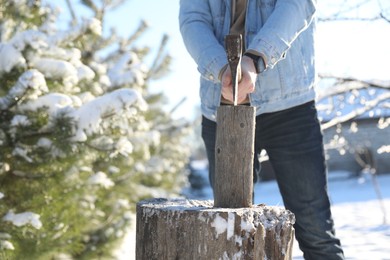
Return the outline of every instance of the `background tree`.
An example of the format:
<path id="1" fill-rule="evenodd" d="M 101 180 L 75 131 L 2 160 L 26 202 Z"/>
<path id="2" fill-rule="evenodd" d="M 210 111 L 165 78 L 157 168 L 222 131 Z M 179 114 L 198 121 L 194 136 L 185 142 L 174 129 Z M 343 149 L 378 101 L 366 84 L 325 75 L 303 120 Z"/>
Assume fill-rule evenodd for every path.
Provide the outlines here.
<path id="1" fill-rule="evenodd" d="M 390 122 L 390 78 L 375 78 L 375 76 L 368 77 L 356 74 L 350 72 L 329 70 L 331 71 L 320 71 L 320 80 L 317 101 L 320 112 L 328 118 L 322 124 L 323 131 L 333 127 L 340 127 L 341 124 L 348 123 L 353 127 L 357 129 L 358 125 L 357 119 L 362 116 L 378 117 L 377 127 L 387 132 Z M 387 1 L 375 0 L 364 0 L 356 1 L 344 0 L 342 1 L 331 1 L 326 4 L 328 8 L 320 8 L 319 19 L 319 23 L 354 23 L 358 26 L 368 23 L 376 23 L 383 28 L 384 36 L 390 28 L 390 6 Z M 366 70 L 373 72 L 378 70 L 378 65 L 362 58 L 360 63 L 365 66 Z M 376 152 L 385 153 L 390 153 L 390 144 L 388 140 L 384 140 L 383 146 Z M 361 53 L 356 53 L 357 56 L 363 57 L 372 47 L 366 45 L 367 49 L 361 49 Z M 336 147 L 341 150 L 345 149 L 340 142 Z M 344 140 L 343 138 L 335 137 L 339 140 Z M 362 35 L 363 38 L 368 36 Z"/>
<path id="2" fill-rule="evenodd" d="M 136 201 L 151 196 L 165 196 L 178 193 L 183 180 L 189 151 L 183 143 L 188 130 L 188 123 L 172 119 L 170 114 L 161 109 L 165 98 L 160 94 L 150 94 L 147 81 L 161 78 L 167 71 L 171 59 L 164 49 L 168 37 L 163 37 L 158 53 L 151 65 L 146 65 L 143 61 L 150 52 L 150 47 L 136 48 L 134 43 L 148 27 L 142 21 L 137 30 L 127 38 L 117 35 L 113 28 L 108 36 L 102 34 L 106 13 L 124 2 L 107 0 L 96 1 L 86 0 L 82 3 L 93 12 L 93 18 L 78 18 L 69 0 L 67 4 L 72 15 L 72 23 L 64 30 L 58 30 L 58 9 L 32 0 L 0 0 L 0 197 L 0 259 L 53 259 L 62 256 L 78 259 L 110 258 L 114 245 L 124 234 Z"/>

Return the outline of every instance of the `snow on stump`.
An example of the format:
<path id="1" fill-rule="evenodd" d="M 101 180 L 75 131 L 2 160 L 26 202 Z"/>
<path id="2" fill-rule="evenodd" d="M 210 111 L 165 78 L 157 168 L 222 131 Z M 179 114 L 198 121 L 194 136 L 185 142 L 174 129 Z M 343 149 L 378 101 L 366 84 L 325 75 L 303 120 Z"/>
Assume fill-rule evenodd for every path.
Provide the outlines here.
<path id="1" fill-rule="evenodd" d="M 137 205 L 136 260 L 169 259 L 266 259 L 280 260 L 291 259 L 295 217 L 291 212 L 279 207 L 260 205 L 254 205 L 249 208 L 218 208 L 214 206 L 212 201 L 203 201 L 179 199 L 152 199 L 139 202 Z"/>

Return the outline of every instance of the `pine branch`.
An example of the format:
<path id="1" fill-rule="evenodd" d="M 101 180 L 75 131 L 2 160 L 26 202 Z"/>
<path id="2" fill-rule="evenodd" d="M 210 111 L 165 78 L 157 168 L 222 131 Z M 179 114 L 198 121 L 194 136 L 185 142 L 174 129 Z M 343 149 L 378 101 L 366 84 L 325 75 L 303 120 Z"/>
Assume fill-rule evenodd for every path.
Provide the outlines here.
<path id="1" fill-rule="evenodd" d="M 10 171 L 11 174 L 17 177 L 21 178 L 30 179 L 28 180 L 38 179 L 49 178 L 55 176 L 55 173 L 49 174 L 35 174 L 30 172 L 28 173 L 16 170 L 12 171 Z"/>
<path id="2" fill-rule="evenodd" d="M 109 39 L 107 39 L 107 43 L 119 42 L 118 47 L 118 48 L 114 50 L 103 59 L 104 63 L 114 59 L 119 56 L 118 55 L 118 54 L 122 54 L 131 50 L 131 45 L 147 30 L 148 26 L 148 24 L 143 20 L 142 19 L 139 25 L 133 34 L 132 34 L 126 39 L 122 39 L 118 40 L 115 29 L 113 28 L 110 35 L 111 35 Z"/>
<path id="3" fill-rule="evenodd" d="M 166 34 L 162 37 L 157 54 L 151 67 L 147 75 L 147 78 L 152 78 L 156 79 L 162 77 L 168 71 L 168 67 L 171 61 L 171 56 L 165 53 L 165 51 L 169 38 Z"/>
<path id="4" fill-rule="evenodd" d="M 77 19 L 72 3 L 71 4 L 70 0 L 66 0 L 66 3 L 67 5 L 72 18 L 72 25 L 77 25 Z"/>
<path id="5" fill-rule="evenodd" d="M 125 43 L 126 45 L 130 45 L 136 40 L 147 30 L 149 26 L 147 22 L 145 20 L 141 20 L 139 25 L 134 33 L 131 35 L 130 36 Z"/>
<path id="6" fill-rule="evenodd" d="M 187 97 L 183 97 L 169 112 L 169 114 L 173 114 L 187 99 Z"/>
<path id="7" fill-rule="evenodd" d="M 81 3 L 93 10 L 95 14 L 97 14 L 99 10 L 99 9 L 94 3 L 92 0 L 81 0 Z"/>

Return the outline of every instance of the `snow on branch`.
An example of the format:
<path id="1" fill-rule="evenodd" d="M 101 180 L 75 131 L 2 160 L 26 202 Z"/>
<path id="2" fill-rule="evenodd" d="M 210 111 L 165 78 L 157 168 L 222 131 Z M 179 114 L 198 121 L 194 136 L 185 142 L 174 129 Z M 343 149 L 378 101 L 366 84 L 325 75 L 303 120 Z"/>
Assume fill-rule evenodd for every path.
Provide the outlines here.
<path id="1" fill-rule="evenodd" d="M 336 82 L 332 86 L 327 88 L 324 90 L 320 89 L 317 93 L 317 100 L 321 100 L 327 97 L 333 96 L 354 90 L 357 90 L 370 87 L 375 88 L 386 89 L 390 89 L 390 80 L 387 81 L 383 80 L 367 80 L 350 77 L 345 77 L 333 75 L 321 74 L 318 76 L 322 79 L 334 79 Z"/>
<path id="2" fill-rule="evenodd" d="M 116 87 L 134 83 L 138 85 L 144 85 L 146 72 L 147 72 L 147 67 L 143 64 L 141 62 L 138 57 L 136 53 L 132 52 L 127 52 L 120 56 L 120 57 L 113 65 L 108 71 L 108 75 L 112 84 L 111 88 L 112 87 Z"/>
<path id="3" fill-rule="evenodd" d="M 26 62 L 20 51 L 17 50 L 13 45 L 9 44 L 0 43 L 0 58 L 1 56 L 0 63 L 0 75 L 5 72 L 7 73 L 11 71 L 12 69 L 13 68 L 19 66 L 23 66 Z"/>
<path id="4" fill-rule="evenodd" d="M 378 96 L 374 99 L 366 102 L 365 106 L 360 108 L 358 108 L 351 112 L 343 116 L 337 117 L 327 122 L 322 124 L 322 129 L 324 130 L 332 127 L 340 123 L 346 122 L 361 115 L 377 106 L 380 102 L 390 99 L 390 92 L 386 92 Z"/>
<path id="5" fill-rule="evenodd" d="M 102 26 L 100 21 L 94 18 L 89 18 L 91 19 L 83 19 L 83 22 L 79 25 L 75 27 L 70 30 L 57 32 L 54 36 L 50 36 L 49 40 L 51 45 L 59 45 L 65 42 L 73 41 L 74 40 L 82 35 L 87 32 L 91 32 L 96 35 L 100 36 L 102 33 Z"/>
<path id="6" fill-rule="evenodd" d="M 72 96 L 71 98 L 70 96 L 59 93 L 48 93 L 50 94 L 40 96 L 39 98 L 32 100 L 29 101 L 19 105 L 16 109 L 21 112 L 30 111 L 36 111 L 40 109 L 41 108 L 46 108 L 48 112 L 49 116 L 54 114 L 60 109 L 68 106 L 72 106 L 74 103 L 78 104 L 82 102 L 78 99 L 79 98 Z"/>
<path id="7" fill-rule="evenodd" d="M 78 142 L 87 141 L 87 136 L 101 132 L 101 127 L 102 119 L 109 116 L 117 114 L 122 114 L 126 117 L 126 112 L 131 106 L 137 105 L 140 110 L 147 110 L 147 104 L 138 91 L 130 89 L 119 89 L 103 96 L 97 98 L 85 104 L 75 111 L 70 115 L 76 120 L 76 132 L 71 141 Z"/>
<path id="8" fill-rule="evenodd" d="M 321 22 L 344 21 L 357 21 L 370 22 L 382 20 L 390 23 L 390 17 L 388 13 L 389 7 L 384 4 L 387 1 L 379 0 L 362 0 L 356 1 L 344 0 L 342 1 L 338 0 L 330 1 L 323 2 L 327 5 L 327 9 L 319 7 L 318 10 L 330 10 L 330 12 L 326 14 L 321 14 L 317 20 Z"/>
<path id="9" fill-rule="evenodd" d="M 0 98 L 0 110 L 4 110 L 9 108 L 16 103 L 21 100 L 27 98 L 31 99 L 35 99 L 43 93 L 48 92 L 48 90 L 45 79 L 42 73 L 37 70 L 28 70 L 22 74 L 19 78 L 17 82 L 11 89 L 6 96 Z"/>
<path id="10" fill-rule="evenodd" d="M 81 61 L 81 52 L 76 49 L 67 49 L 57 46 L 66 45 L 89 31 L 99 36 L 102 30 L 100 22 L 95 19 L 84 20 L 81 25 L 71 30 L 46 33 L 44 29 L 40 30 L 28 30 L 15 34 L 8 42 L 0 43 L 0 74 L 7 73 L 16 67 L 24 67 L 28 64 L 30 67 L 34 67 L 41 71 L 45 76 L 53 78 L 64 78 L 64 83 L 71 87 L 79 81 L 85 78 L 90 79 L 95 76 L 92 70 L 86 66 Z M 25 53 L 26 49 L 30 51 Z"/>
<path id="11" fill-rule="evenodd" d="M 29 224 L 31 224 L 34 228 L 39 229 L 43 226 L 40 220 L 40 215 L 37 214 L 32 212 L 27 212 L 16 214 L 13 213 L 15 212 L 9 211 L 2 219 L 3 221 L 12 222 L 12 224 L 18 227 L 23 226 Z"/>

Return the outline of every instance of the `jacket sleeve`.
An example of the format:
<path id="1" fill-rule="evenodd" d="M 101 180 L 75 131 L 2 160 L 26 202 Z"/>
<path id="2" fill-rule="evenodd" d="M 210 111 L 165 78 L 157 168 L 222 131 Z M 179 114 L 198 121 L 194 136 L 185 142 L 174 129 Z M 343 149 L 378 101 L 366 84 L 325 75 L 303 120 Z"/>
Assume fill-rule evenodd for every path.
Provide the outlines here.
<path id="1" fill-rule="evenodd" d="M 213 19 L 208 0 L 180 0 L 179 22 L 180 30 L 185 45 L 189 53 L 195 61 L 202 76 L 213 82 L 219 81 L 218 78 L 220 72 L 227 62 L 226 54 L 223 46 L 218 41 L 214 34 Z"/>
<path id="2" fill-rule="evenodd" d="M 287 52 L 296 38 L 312 23 L 316 9 L 316 0 L 278 0 L 272 13 L 263 26 L 254 38 L 249 44 L 248 48 L 248 52 L 254 53 L 262 56 L 265 61 L 266 67 L 272 68 L 281 60 L 285 58 Z"/>

